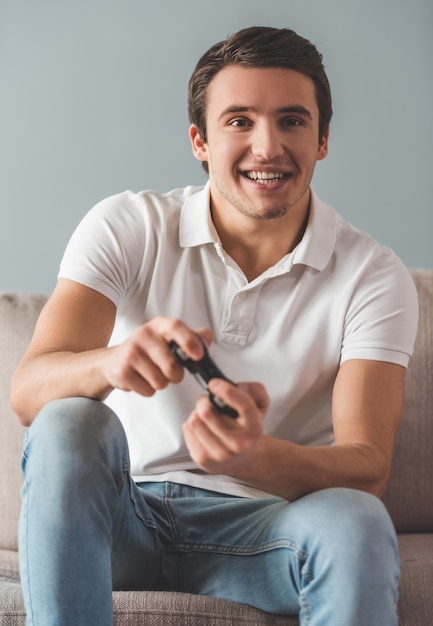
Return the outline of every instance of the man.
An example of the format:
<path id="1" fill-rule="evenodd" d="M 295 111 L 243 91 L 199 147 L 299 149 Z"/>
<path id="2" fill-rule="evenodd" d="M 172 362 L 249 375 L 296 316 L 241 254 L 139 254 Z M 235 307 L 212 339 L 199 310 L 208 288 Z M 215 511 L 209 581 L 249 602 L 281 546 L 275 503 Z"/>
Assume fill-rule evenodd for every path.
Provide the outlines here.
<path id="1" fill-rule="evenodd" d="M 23 462 L 25 479 L 20 530 L 21 571 L 29 622 L 36 625 L 106 625 L 112 622 L 112 589 L 175 589 L 233 599 L 277 614 L 299 614 L 301 624 L 343 626 L 397 625 L 398 550 L 393 526 L 379 499 L 389 477 L 394 439 L 403 407 L 405 369 L 413 347 L 417 315 L 415 289 L 407 271 L 393 253 L 346 223 L 309 188 L 315 165 L 327 155 L 332 98 L 320 55 L 313 45 L 290 30 L 256 27 L 238 32 L 203 55 L 192 76 L 189 89 L 190 135 L 193 152 L 210 174 L 205 188 L 189 187 L 166 193 L 125 193 L 103 200 L 86 216 L 71 239 L 62 262 L 58 284 L 41 315 L 30 346 L 15 374 L 10 398 L 27 431 Z M 236 419 L 220 413 L 172 353 L 173 340 L 192 361 L 204 357 L 204 341 L 221 370 L 238 384 L 212 379 L 208 390 L 239 413 Z"/>

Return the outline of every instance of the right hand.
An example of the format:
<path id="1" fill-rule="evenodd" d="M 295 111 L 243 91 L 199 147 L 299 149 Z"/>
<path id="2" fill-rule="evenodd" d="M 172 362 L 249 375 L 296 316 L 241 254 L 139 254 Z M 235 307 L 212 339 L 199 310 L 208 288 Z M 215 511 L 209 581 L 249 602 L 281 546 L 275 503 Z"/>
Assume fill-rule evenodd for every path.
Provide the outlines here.
<path id="1" fill-rule="evenodd" d="M 68 279 L 59 279 L 57 286 L 40 314 L 31 343 L 16 369 L 11 385 L 11 403 L 21 423 L 28 427 L 43 406 L 54 400 L 70 397 L 85 397 L 103 401 L 115 387 L 148 396 L 172 383 L 179 382 L 183 376 L 183 369 L 169 349 L 169 342 L 175 340 L 192 359 L 200 359 L 203 354 L 202 340 L 209 344 L 213 339 L 212 332 L 208 329 L 194 331 L 181 321 L 162 317 L 158 317 L 137 328 L 126 341 L 116 347 L 107 347 L 115 324 L 116 310 L 114 303 L 105 296 L 90 288 Z"/>
<path id="2" fill-rule="evenodd" d="M 184 352 L 194 360 L 198 360 L 204 356 L 202 340 L 208 345 L 213 341 L 213 335 L 210 329 L 191 330 L 186 324 L 179 320 L 163 317 L 157 317 L 137 328 L 126 341 L 119 345 L 108 349 L 104 367 L 104 375 L 111 389 L 120 389 L 126 391 L 134 391 L 143 396 L 151 396 L 158 390 L 163 389 L 171 383 L 178 383 L 183 379 L 184 369 L 178 362 L 172 353 L 168 344 L 173 340 L 182 348 Z"/>

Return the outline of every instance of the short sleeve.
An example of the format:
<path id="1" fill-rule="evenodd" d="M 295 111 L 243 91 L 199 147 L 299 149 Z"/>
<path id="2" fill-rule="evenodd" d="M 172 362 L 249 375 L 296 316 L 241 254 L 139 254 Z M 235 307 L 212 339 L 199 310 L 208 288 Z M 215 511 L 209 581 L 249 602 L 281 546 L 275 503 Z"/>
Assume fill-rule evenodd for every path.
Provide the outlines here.
<path id="1" fill-rule="evenodd" d="M 341 357 L 342 362 L 351 359 L 371 359 L 395 363 L 406 367 L 412 354 L 418 325 L 418 300 L 416 288 L 410 273 L 394 254 L 389 249 L 385 254 L 381 255 L 366 269 L 353 292 L 346 316 Z"/>
<path id="2" fill-rule="evenodd" d="M 143 253 L 144 228 L 142 212 L 138 210 L 136 195 L 130 192 L 124 192 L 101 201 L 82 219 L 69 241 L 60 265 L 59 278 L 67 278 L 85 285 L 103 294 L 117 305 L 136 275 Z"/>

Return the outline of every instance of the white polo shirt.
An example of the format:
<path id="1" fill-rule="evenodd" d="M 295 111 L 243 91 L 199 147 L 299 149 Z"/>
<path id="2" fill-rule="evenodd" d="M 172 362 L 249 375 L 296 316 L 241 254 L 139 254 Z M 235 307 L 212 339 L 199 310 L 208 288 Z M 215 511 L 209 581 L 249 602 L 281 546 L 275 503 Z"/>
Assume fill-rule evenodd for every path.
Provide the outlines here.
<path id="1" fill-rule="evenodd" d="M 302 445 L 333 444 L 331 401 L 333 385 L 340 364 L 349 359 L 374 359 L 407 366 L 414 344 L 418 315 L 416 290 L 409 273 L 395 254 L 352 226 L 313 194 L 309 223 L 302 240 L 295 250 L 250 283 L 238 266 L 223 250 L 209 212 L 209 186 L 179 189 L 163 194 L 151 191 L 137 193 L 127 192 L 103 200 L 88 213 L 73 235 L 66 250 L 59 275 L 96 289 L 117 305 L 117 316 L 111 344 L 122 342 L 138 326 L 158 315 L 180 318 L 192 328 L 211 327 L 216 339 L 210 350 L 211 355 L 227 376 L 236 381 L 261 381 L 272 399 L 264 427 L 267 434 Z M 190 458 L 180 429 L 202 391 L 193 377 L 186 373 L 183 381 L 147 398 L 115 389 L 106 402 L 119 414 L 129 442 L 132 475 L 136 481 L 168 480 L 252 498 L 260 492 L 230 477 L 204 474 Z"/>

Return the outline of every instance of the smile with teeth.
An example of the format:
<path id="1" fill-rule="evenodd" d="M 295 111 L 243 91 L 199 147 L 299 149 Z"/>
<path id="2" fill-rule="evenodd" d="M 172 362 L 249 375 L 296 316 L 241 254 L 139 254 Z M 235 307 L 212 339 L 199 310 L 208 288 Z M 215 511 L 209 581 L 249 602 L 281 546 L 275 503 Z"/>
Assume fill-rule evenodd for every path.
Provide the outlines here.
<path id="1" fill-rule="evenodd" d="M 267 184 L 278 181 L 288 176 L 288 174 L 281 172 L 254 171 L 246 171 L 244 174 L 247 178 L 261 184 Z"/>

